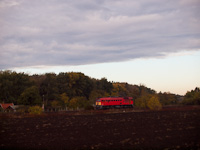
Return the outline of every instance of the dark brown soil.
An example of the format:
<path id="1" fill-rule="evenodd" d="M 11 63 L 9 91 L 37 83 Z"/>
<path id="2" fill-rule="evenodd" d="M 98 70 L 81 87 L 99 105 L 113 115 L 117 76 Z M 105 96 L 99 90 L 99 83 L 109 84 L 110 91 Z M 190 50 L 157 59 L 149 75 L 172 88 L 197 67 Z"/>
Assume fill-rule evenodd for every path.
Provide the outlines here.
<path id="1" fill-rule="evenodd" d="M 51 113 L 38 116 L 4 115 L 6 114 L 0 115 L 0 149 L 167 149 L 200 149 L 200 107 L 180 107 L 166 108 L 161 111 L 153 111 L 127 110 L 115 110 L 109 111 L 109 110 L 77 112 Z"/>

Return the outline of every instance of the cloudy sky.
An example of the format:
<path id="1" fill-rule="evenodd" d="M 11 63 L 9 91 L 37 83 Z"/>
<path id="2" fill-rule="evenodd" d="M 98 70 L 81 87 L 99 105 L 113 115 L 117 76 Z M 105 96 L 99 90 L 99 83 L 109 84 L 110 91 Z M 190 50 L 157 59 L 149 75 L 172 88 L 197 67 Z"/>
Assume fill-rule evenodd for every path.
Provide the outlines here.
<path id="1" fill-rule="evenodd" d="M 200 87 L 200 14 L 200 0 L 101 0 L 34 0 L 0 0 L 0 70 L 13 70 L 34 73 L 80 71 L 91 77 L 98 78 L 106 77 L 110 81 L 127 82 L 131 84 L 143 84 L 158 91 L 184 94 L 189 90 L 193 89 L 197 86 Z"/>

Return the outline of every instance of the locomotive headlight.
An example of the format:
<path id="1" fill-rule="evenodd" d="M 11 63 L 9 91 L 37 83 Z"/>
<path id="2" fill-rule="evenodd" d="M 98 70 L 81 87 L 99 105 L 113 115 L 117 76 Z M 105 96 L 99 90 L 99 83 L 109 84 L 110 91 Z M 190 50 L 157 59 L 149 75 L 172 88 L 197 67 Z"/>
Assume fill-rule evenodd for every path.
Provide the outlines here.
<path id="1" fill-rule="evenodd" d="M 101 102 L 96 102 L 96 105 L 101 105 Z"/>

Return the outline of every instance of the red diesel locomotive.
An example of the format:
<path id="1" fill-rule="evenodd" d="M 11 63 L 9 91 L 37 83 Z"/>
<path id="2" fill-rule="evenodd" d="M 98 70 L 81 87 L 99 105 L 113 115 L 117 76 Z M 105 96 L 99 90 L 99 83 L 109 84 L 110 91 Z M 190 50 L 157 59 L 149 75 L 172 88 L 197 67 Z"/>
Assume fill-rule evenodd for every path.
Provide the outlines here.
<path id="1" fill-rule="evenodd" d="M 105 97 L 101 98 L 98 98 L 96 101 L 96 109 L 100 109 L 113 108 L 126 108 L 130 107 L 129 108 L 133 107 L 134 101 L 133 103 L 133 98 L 131 97 Z"/>

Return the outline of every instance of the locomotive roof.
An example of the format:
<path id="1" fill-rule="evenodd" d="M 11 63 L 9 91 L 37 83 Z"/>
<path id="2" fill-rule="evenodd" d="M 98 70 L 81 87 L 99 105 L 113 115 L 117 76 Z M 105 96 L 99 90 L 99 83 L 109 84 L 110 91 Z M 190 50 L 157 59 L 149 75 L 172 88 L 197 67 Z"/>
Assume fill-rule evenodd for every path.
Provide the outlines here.
<path id="1" fill-rule="evenodd" d="M 132 99 L 132 97 L 103 97 L 98 99 L 105 100 L 110 100 L 123 99 Z"/>

